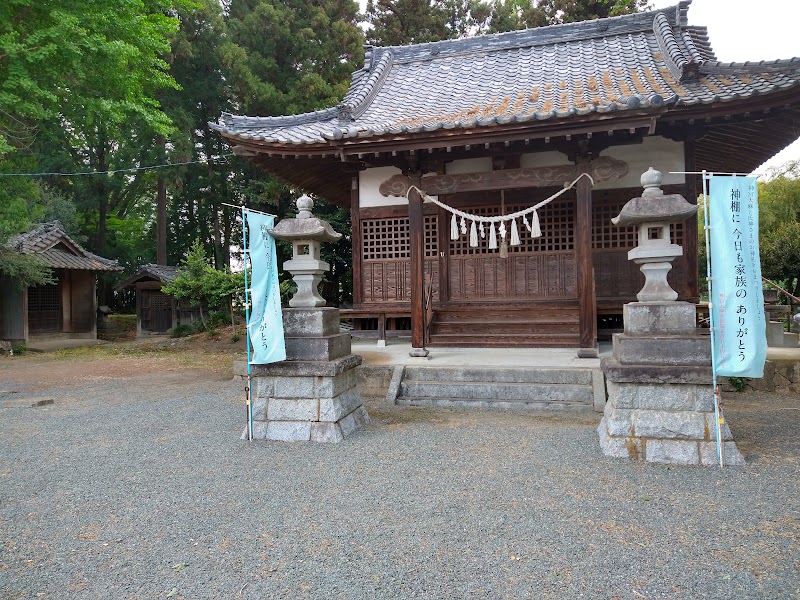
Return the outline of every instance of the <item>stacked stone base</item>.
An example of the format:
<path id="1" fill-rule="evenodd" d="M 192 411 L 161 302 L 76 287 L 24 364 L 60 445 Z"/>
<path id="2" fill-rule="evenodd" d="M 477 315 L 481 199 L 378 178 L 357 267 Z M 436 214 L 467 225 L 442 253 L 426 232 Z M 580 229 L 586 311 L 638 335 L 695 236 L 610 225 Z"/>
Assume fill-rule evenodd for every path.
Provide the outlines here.
<path id="1" fill-rule="evenodd" d="M 361 363 L 361 357 L 350 353 L 350 334 L 339 334 L 339 317 L 337 309 L 320 308 L 316 309 L 285 309 L 283 317 L 288 360 L 276 363 L 252 366 L 253 439 L 284 441 L 338 442 L 366 426 L 370 420 L 358 388 L 357 368 Z M 239 363 L 236 368 L 238 374 L 246 375 L 247 364 Z"/>
<path id="2" fill-rule="evenodd" d="M 253 439 L 288 441 L 339 442 L 370 422 L 357 386 L 356 368 L 361 362 L 361 358 L 355 354 L 342 359 L 325 363 L 301 362 L 284 362 L 271 365 L 253 365 Z"/>
<path id="3" fill-rule="evenodd" d="M 602 452 L 608 456 L 658 463 L 690 465 L 718 465 L 716 443 L 716 424 L 713 403 L 713 387 L 708 383 L 636 383 L 616 382 L 608 380 L 607 384 L 609 398 L 598 431 Z M 744 464 L 744 460 L 733 441 L 730 429 L 725 422 L 721 427 L 724 463 L 730 465 Z"/>
<path id="4" fill-rule="evenodd" d="M 632 303 L 625 306 L 625 333 L 615 335 L 613 358 L 603 359 L 602 366 L 607 383 L 608 399 L 598 431 L 601 449 L 605 455 L 655 463 L 690 465 L 715 465 L 719 463 L 716 448 L 716 423 L 710 361 L 710 340 L 696 333 L 694 306 L 680 302 L 648 303 Z M 724 465 L 742 465 L 745 460 L 734 443 L 728 423 L 722 423 L 721 428 Z"/>

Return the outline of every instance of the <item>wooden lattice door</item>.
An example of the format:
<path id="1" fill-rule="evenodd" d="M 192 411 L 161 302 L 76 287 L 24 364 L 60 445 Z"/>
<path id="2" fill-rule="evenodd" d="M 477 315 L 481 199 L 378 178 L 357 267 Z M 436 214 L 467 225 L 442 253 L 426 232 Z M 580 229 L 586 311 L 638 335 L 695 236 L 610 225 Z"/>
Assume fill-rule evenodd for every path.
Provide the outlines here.
<path id="1" fill-rule="evenodd" d="M 59 283 L 28 287 L 28 321 L 30 333 L 52 333 L 61 332 L 63 327 L 63 319 L 61 295 L 61 287 Z"/>
<path id="2" fill-rule="evenodd" d="M 142 310 L 141 323 L 142 329 L 148 331 L 156 333 L 166 333 L 172 326 L 172 298 L 158 290 L 142 290 Z"/>
<path id="3" fill-rule="evenodd" d="M 520 242 L 517 246 L 508 245 L 508 258 L 501 258 L 499 250 L 489 248 L 489 227 L 485 225 L 485 237 L 479 237 L 478 247 L 470 247 L 467 233 L 449 242 L 448 265 L 449 300 L 456 302 L 551 300 L 573 299 L 577 297 L 576 262 L 573 231 L 575 207 L 574 199 L 561 198 L 538 210 L 543 236 L 533 239 L 518 219 Z M 488 205 L 470 207 L 464 211 L 477 216 L 498 216 L 500 212 L 499 202 Z M 504 214 L 508 214 L 529 207 L 530 203 L 508 203 Z M 498 245 L 502 242 L 497 234 Z"/>

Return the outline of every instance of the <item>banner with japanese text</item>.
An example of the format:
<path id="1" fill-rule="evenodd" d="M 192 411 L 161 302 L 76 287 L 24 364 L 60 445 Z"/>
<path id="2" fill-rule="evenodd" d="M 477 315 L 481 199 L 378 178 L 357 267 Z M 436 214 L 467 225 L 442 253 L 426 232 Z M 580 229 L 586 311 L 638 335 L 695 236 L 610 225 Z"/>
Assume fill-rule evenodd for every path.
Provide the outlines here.
<path id="1" fill-rule="evenodd" d="M 275 242 L 268 230 L 274 226 L 274 217 L 254 212 L 246 211 L 249 252 L 251 267 L 250 296 L 251 308 L 247 326 L 253 350 L 250 364 L 265 364 L 286 360 L 286 355 L 279 285 Z"/>
<path id="2" fill-rule="evenodd" d="M 710 294 L 714 343 L 713 350 L 717 375 L 762 378 L 767 348 L 758 235 L 758 192 L 756 179 L 751 177 L 711 176 L 709 186 L 709 228 L 711 255 L 711 287 Z"/>

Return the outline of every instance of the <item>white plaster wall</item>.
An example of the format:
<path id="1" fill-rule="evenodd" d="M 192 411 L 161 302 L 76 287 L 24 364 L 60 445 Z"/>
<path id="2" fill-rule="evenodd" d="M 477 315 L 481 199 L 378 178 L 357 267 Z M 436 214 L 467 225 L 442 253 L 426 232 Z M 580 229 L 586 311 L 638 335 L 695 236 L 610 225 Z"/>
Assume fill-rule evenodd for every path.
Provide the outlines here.
<path id="1" fill-rule="evenodd" d="M 477 158 L 456 160 L 446 164 L 445 170 L 448 175 L 453 174 L 478 173 L 492 171 L 492 161 L 491 157 L 483 157 L 481 158 Z"/>
<path id="2" fill-rule="evenodd" d="M 560 152 L 554 151 L 546 151 L 548 152 L 530 153 L 521 155 L 520 162 L 520 168 L 527 168 L 550 167 L 559 166 L 568 166 L 573 164 L 568 159 L 566 155 Z"/>
<path id="3" fill-rule="evenodd" d="M 600 156 L 607 156 L 627 162 L 629 169 L 627 175 L 621 179 L 599 183 L 593 189 L 597 190 L 634 187 L 641 188 L 640 176 L 651 167 L 662 172 L 663 178 L 662 185 L 685 184 L 685 175 L 679 174 L 669 174 L 670 171 L 685 171 L 684 144 L 658 136 L 644 137 L 642 144 L 636 144 L 612 147 L 602 152 Z"/>
<path id="4" fill-rule="evenodd" d="M 379 190 L 379 186 L 385 181 L 391 177 L 402 173 L 400 169 L 390 166 L 371 168 L 359 172 L 359 204 L 361 208 L 370 207 L 375 207 L 407 204 L 406 198 L 390 196 L 388 197 L 382 196 Z"/>
<path id="5" fill-rule="evenodd" d="M 408 205 L 407 198 L 392 196 L 386 197 L 380 193 L 379 188 L 382 183 L 394 175 L 402 174 L 401 170 L 395 167 L 376 167 L 359 172 L 359 205 L 361 208 L 372 207 L 379 207 L 397 205 Z M 425 203 L 431 202 L 426 199 Z M 433 197 L 438 199 L 438 195 Z"/>

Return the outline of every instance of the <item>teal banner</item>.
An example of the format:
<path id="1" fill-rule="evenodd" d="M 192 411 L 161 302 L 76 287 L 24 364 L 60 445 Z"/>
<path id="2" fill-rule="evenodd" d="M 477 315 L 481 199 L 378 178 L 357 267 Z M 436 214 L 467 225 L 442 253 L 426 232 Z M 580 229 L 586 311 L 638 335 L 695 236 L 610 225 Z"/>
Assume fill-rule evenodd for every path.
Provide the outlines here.
<path id="1" fill-rule="evenodd" d="M 250 294 L 251 308 L 247 326 L 252 349 L 251 364 L 265 364 L 286 360 L 286 355 L 275 244 L 274 238 L 267 231 L 274 226 L 274 217 L 258 213 L 246 211 L 251 269 Z"/>
<path id="2" fill-rule="evenodd" d="M 763 376 L 767 347 L 758 235 L 758 192 L 756 179 L 751 177 L 711 176 L 709 186 L 709 227 L 711 258 L 711 284 L 710 295 L 714 340 L 713 349 L 717 375 L 759 378 Z"/>

